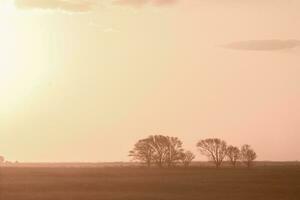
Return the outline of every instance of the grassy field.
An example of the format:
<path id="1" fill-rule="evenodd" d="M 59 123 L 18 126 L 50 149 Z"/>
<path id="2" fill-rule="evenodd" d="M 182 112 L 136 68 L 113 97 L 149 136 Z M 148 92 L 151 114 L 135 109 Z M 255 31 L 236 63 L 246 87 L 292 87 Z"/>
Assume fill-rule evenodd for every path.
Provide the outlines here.
<path id="1" fill-rule="evenodd" d="M 0 200 L 109 200 L 176 200 L 180 199 L 185 200 L 260 200 L 300 200 L 300 166 L 274 166 L 272 167 L 259 167 L 252 169 L 234 169 L 226 168 L 217 170 L 212 168 L 168 169 L 146 169 L 134 167 L 108 167 L 104 168 L 96 167 L 90 168 L 86 167 L 82 168 L 42 167 L 5 167 L 0 169 Z"/>

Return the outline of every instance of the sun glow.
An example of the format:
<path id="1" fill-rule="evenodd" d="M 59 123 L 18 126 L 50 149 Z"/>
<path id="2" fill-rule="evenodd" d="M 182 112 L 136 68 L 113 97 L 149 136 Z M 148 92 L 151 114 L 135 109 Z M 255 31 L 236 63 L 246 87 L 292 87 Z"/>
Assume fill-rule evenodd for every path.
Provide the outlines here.
<path id="1" fill-rule="evenodd" d="M 39 54 L 42 45 L 38 45 L 41 40 L 35 41 L 29 41 L 27 40 L 34 36 L 29 36 L 36 30 L 32 30 L 32 26 L 23 23 L 26 22 L 18 12 L 11 1 L 5 1 L 0 4 L 0 114 L 4 114 L 11 113 L 16 107 L 24 102 L 24 98 L 29 95 L 38 83 L 42 81 L 41 74 L 48 66 L 43 64 L 43 59 Z"/>
<path id="2" fill-rule="evenodd" d="M 17 78 L 17 73 L 18 75 L 20 65 L 18 65 L 18 56 L 16 55 L 17 51 L 17 42 L 16 38 L 17 30 L 16 30 L 12 14 L 13 14 L 14 10 L 12 6 L 11 2 L 6 1 L 1 4 L 0 11 L 1 12 L 0 17 L 0 75 L 0 81 L 1 109 L 3 112 L 3 108 L 7 107 L 8 102 L 11 102 L 11 95 L 13 87 Z"/>
<path id="3" fill-rule="evenodd" d="M 0 3 L 0 7 L 1 15 L 8 15 L 12 14 L 16 12 L 16 6 L 15 8 L 14 4 L 12 0 L 5 0 L 1 2 Z"/>

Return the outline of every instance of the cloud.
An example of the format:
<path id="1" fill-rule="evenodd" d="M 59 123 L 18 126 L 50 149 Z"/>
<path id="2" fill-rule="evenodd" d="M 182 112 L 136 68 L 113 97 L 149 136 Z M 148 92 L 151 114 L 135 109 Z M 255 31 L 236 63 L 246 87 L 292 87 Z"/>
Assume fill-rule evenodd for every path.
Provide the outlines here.
<path id="1" fill-rule="evenodd" d="M 139 7 L 143 6 L 147 4 L 151 4 L 157 6 L 161 6 L 174 4 L 177 0 L 114 0 L 113 3 L 113 4 L 117 5 L 126 6 L 130 6 Z"/>
<path id="2" fill-rule="evenodd" d="M 270 51 L 283 50 L 292 49 L 298 47 L 300 47 L 300 40 L 250 40 L 248 41 L 241 41 L 230 43 L 231 44 L 222 45 L 222 47 L 229 49 L 239 50 L 250 51 Z"/>
<path id="3" fill-rule="evenodd" d="M 15 0 L 15 5 L 20 9 L 36 9 L 55 10 L 59 10 L 69 12 L 87 12 L 92 10 L 97 3 L 97 0 Z"/>

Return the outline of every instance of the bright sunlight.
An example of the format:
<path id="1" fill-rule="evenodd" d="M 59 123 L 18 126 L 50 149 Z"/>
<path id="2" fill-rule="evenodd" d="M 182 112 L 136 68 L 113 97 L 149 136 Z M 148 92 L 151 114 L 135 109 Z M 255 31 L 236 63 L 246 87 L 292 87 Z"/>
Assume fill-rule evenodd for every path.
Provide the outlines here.
<path id="1" fill-rule="evenodd" d="M 0 2 L 0 74 L 0 114 L 9 113 L 13 113 L 13 112 L 17 105 L 22 105 L 26 96 L 28 96 L 43 79 L 41 75 L 47 70 L 49 65 L 43 63 L 44 61 L 41 55 L 42 48 L 41 39 L 37 38 L 32 42 L 29 43 L 28 39 L 35 31 L 29 28 L 24 29 L 24 23 L 26 23 L 24 18 L 15 7 L 12 1 L 7 1 Z"/>

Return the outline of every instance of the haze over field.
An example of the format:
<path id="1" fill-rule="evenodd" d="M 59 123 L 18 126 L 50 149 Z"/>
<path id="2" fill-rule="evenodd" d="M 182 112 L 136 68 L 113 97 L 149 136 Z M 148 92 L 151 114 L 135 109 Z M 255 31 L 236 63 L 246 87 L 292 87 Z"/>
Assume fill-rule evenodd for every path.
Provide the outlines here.
<path id="1" fill-rule="evenodd" d="M 0 0 L 0 154 L 11 160 L 30 162 L 79 161 L 128 161 L 128 152 L 136 141 L 151 134 L 161 134 L 179 137 L 184 143 L 184 147 L 195 152 L 197 140 L 211 137 L 219 137 L 234 145 L 249 143 L 256 150 L 259 160 L 300 160 L 300 60 L 300 2 L 296 0 L 162 0 L 36 0 Z M 199 155 L 198 159 L 206 160 Z"/>

